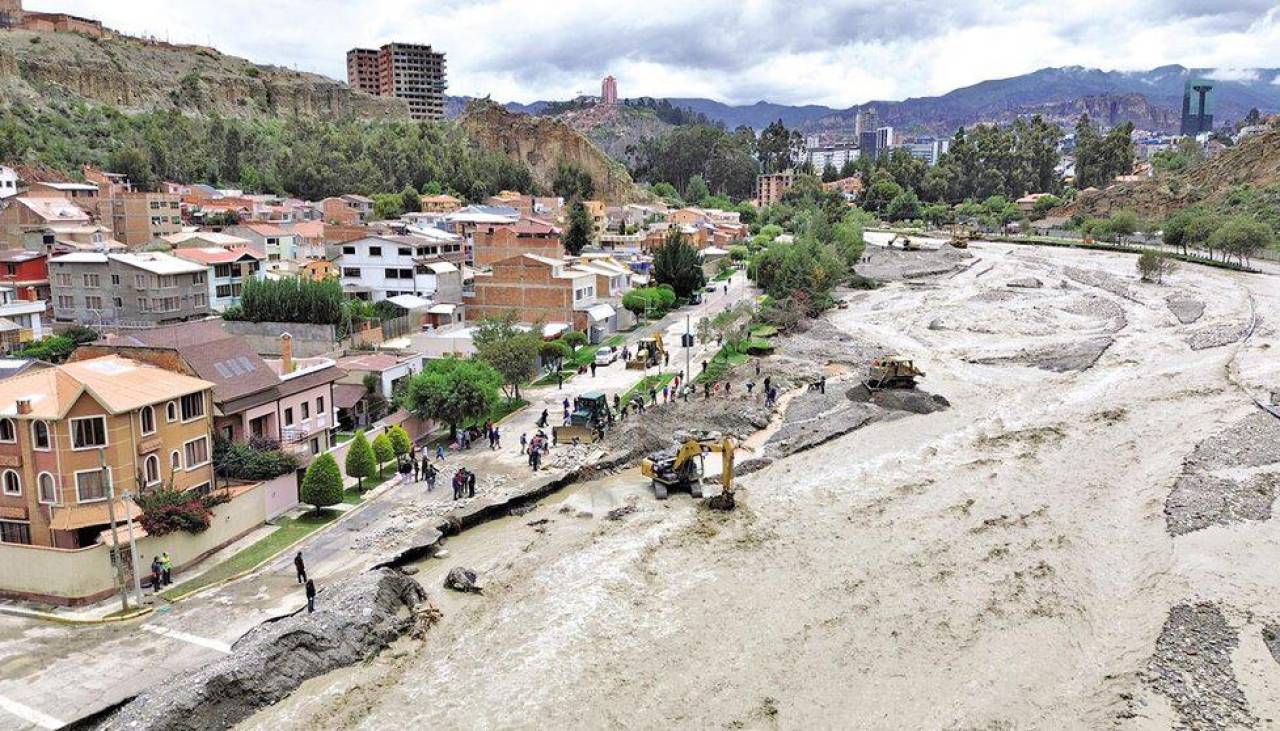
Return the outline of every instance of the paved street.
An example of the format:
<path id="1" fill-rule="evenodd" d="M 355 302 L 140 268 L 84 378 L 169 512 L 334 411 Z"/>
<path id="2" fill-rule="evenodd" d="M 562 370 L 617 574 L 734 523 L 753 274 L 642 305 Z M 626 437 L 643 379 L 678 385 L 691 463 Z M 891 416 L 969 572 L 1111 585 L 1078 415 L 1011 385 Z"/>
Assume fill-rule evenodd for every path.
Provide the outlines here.
<path id="1" fill-rule="evenodd" d="M 0 614 L 0 729 L 54 728 L 121 701 L 154 684 L 222 657 L 243 634 L 267 619 L 299 611 L 306 603 L 293 575 L 292 550 L 272 560 L 255 573 L 175 604 L 162 606 L 154 613 L 139 620 L 107 625 L 71 626 Z M 561 402 L 593 389 L 620 394 L 640 380 L 645 372 L 627 369 L 621 360 L 590 375 L 578 376 L 565 383 L 563 388 L 547 387 L 525 390 L 531 405 L 502 423 L 503 449 L 495 453 L 478 444 L 462 455 L 449 454 L 435 491 L 428 494 L 424 483 L 396 484 L 369 499 L 341 521 L 298 545 L 321 592 L 347 575 L 367 569 L 410 540 L 415 532 L 458 504 L 451 500 L 448 478 L 458 466 L 467 466 L 479 475 L 479 500 L 549 476 L 548 470 L 533 476 L 524 457 L 517 453 L 520 434 L 536 432 L 534 424 L 544 407 L 558 424 Z M 687 314 L 694 328 L 699 318 L 719 312 L 752 294 L 742 273 L 732 278 L 727 295 L 722 288 L 697 306 L 673 313 L 661 322 L 627 335 L 629 343 L 659 327 L 671 352 L 670 369 L 684 368 L 686 352 L 678 347 Z M 693 370 L 716 350 L 714 343 L 692 349 Z"/>

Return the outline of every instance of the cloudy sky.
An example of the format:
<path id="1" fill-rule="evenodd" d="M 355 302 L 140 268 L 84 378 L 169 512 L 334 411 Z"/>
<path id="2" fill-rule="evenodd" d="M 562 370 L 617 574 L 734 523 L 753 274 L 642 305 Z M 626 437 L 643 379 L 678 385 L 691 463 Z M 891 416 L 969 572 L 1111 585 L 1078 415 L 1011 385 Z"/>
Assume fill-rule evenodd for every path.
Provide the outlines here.
<path id="1" fill-rule="evenodd" d="M 843 108 L 863 101 L 938 94 L 986 79 L 1013 76 L 1047 66 L 1077 65 L 1124 70 L 1147 69 L 1166 64 L 1233 69 L 1280 65 L 1280 2 L 1273 0 L 541 0 L 152 0 L 25 0 L 29 9 L 65 11 L 97 18 L 122 31 L 214 45 L 225 52 L 345 79 L 345 51 L 354 46 L 375 46 L 390 40 L 428 43 L 448 53 L 450 93 L 524 102 L 598 92 L 601 76 L 616 75 L 621 96 L 702 96 L 737 104 L 764 100 L 792 104 L 814 103 Z"/>

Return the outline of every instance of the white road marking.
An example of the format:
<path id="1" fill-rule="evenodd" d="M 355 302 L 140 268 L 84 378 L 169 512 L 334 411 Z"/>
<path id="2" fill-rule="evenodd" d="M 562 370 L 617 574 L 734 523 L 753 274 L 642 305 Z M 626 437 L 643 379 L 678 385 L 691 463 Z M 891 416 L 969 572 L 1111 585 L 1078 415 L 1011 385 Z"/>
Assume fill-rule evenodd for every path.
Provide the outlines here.
<path id="1" fill-rule="evenodd" d="M 0 709 L 7 712 L 41 728 L 53 730 L 61 728 L 67 724 L 62 721 L 16 701 L 0 696 Z"/>
<path id="2" fill-rule="evenodd" d="M 227 654 L 231 653 L 231 646 L 223 642 L 155 625 L 144 625 L 143 629 L 158 635 L 186 642 Z"/>

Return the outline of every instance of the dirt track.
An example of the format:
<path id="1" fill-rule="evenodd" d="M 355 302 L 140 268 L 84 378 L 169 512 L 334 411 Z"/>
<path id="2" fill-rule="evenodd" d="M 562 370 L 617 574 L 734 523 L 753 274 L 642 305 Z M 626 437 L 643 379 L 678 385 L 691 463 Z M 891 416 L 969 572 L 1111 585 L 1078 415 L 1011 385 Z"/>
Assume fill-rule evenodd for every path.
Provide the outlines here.
<path id="1" fill-rule="evenodd" d="M 629 474 L 558 501 L 456 548 L 490 582 L 484 596 L 443 597 L 444 622 L 422 643 L 410 641 L 366 666 L 313 681 L 294 697 L 256 717 L 248 727 L 566 727 L 1168 728 L 1182 723 L 1199 729 L 1280 718 L 1280 665 L 1267 648 L 1280 617 L 1280 530 L 1254 489 L 1280 471 L 1280 439 L 1252 401 L 1279 387 L 1280 279 L 1183 266 L 1164 286 L 1138 284 L 1130 256 L 979 243 L 964 270 L 864 293 L 830 318 L 835 328 L 913 357 L 927 373 L 927 388 L 951 400 L 949 411 L 877 422 L 743 478 L 740 510 L 728 516 L 709 513 L 682 497 L 656 504 Z M 640 510 L 620 521 L 601 520 L 604 510 L 630 494 Z M 434 594 L 442 561 L 419 576 Z M 1007 287 L 1026 276 L 1041 280 L 1041 288 Z"/>

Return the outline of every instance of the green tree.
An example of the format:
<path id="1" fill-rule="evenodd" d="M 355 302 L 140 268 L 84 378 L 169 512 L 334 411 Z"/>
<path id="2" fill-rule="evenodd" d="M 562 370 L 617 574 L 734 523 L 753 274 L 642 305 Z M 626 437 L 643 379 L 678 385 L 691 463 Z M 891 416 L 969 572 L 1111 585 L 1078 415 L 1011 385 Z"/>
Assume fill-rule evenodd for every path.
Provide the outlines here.
<path id="1" fill-rule="evenodd" d="M 920 217 L 929 225 L 936 227 L 945 224 L 950 223 L 952 219 L 952 210 L 948 205 L 940 204 L 929 204 L 922 207 L 920 213 Z"/>
<path id="2" fill-rule="evenodd" d="M 402 212 L 407 213 L 421 211 L 421 194 L 411 185 L 406 185 L 400 194 L 400 205 Z"/>
<path id="3" fill-rule="evenodd" d="M 1242 216 L 1234 216 L 1223 222 L 1212 235 L 1210 241 L 1210 249 L 1222 251 L 1226 260 L 1234 255 L 1242 265 L 1258 252 L 1272 246 L 1276 237 L 1271 228 L 1259 221 Z"/>
<path id="4" fill-rule="evenodd" d="M 566 252 L 571 255 L 578 256 L 594 239 L 594 225 L 590 216 L 581 201 L 576 201 L 570 206 L 569 227 L 563 238 L 563 245 Z"/>
<path id="5" fill-rule="evenodd" d="M 330 453 L 324 453 L 317 457 L 307 469 L 300 492 L 301 501 L 314 507 L 316 513 L 319 514 L 323 508 L 342 502 L 343 484 L 342 477 L 335 459 Z"/>
<path id="6" fill-rule="evenodd" d="M 571 349 L 567 344 L 560 340 L 540 342 L 539 349 L 539 355 L 544 363 L 550 364 L 555 370 L 559 370 L 563 367 L 563 362 L 572 355 Z"/>
<path id="7" fill-rule="evenodd" d="M 568 201 L 578 201 L 590 199 L 594 192 L 594 182 L 590 174 L 585 169 L 561 159 L 558 165 L 556 174 L 553 180 L 552 187 L 556 195 L 562 197 Z"/>
<path id="8" fill-rule="evenodd" d="M 532 329 L 517 327 L 514 312 L 508 312 L 504 317 L 482 320 L 472 336 L 477 358 L 493 367 L 502 376 L 504 393 L 511 398 L 520 398 L 520 385 L 532 379 L 536 372 L 536 362 L 541 341 L 540 326 Z"/>
<path id="9" fill-rule="evenodd" d="M 685 240 L 679 229 L 673 227 L 668 232 L 665 242 L 655 250 L 653 263 L 654 281 L 660 284 L 669 284 L 680 299 L 687 299 L 705 285 L 705 276 L 702 266 L 702 257 L 696 248 Z"/>
<path id="10" fill-rule="evenodd" d="M 1136 263 L 1137 268 L 1143 281 L 1154 282 L 1162 282 L 1164 276 L 1172 272 L 1176 267 L 1176 263 L 1173 259 L 1161 252 L 1147 250 L 1140 255 Z"/>
<path id="11" fill-rule="evenodd" d="M 413 443 L 407 431 L 402 426 L 396 425 L 388 429 L 387 434 L 394 452 L 394 456 L 398 458 L 409 454 L 412 449 Z"/>
<path id="12" fill-rule="evenodd" d="M 363 430 L 358 430 L 352 440 L 347 452 L 345 460 L 345 469 L 347 476 L 356 478 L 358 482 L 358 490 L 363 491 L 363 479 L 373 477 L 378 470 L 378 466 L 375 453 Z"/>
<path id="13" fill-rule="evenodd" d="M 372 443 L 372 449 L 376 457 L 378 464 L 378 475 L 382 478 L 386 462 L 394 461 L 396 454 L 391 441 L 385 432 L 376 437 Z"/>
<path id="14" fill-rule="evenodd" d="M 706 199 L 710 197 L 710 190 L 703 176 L 699 174 L 692 175 L 686 185 L 684 199 L 688 204 L 696 206 L 706 206 Z"/>
<path id="15" fill-rule="evenodd" d="M 456 436 L 457 427 L 465 421 L 486 417 L 498 403 L 502 377 L 492 366 L 478 360 L 447 357 L 431 360 L 421 372 L 411 377 L 401 397 L 402 406 L 419 419 L 440 421 L 449 425 L 451 438 Z"/>
<path id="16" fill-rule="evenodd" d="M 921 209 L 920 201 L 913 190 L 908 189 L 902 192 L 889 202 L 885 210 L 885 215 L 888 220 L 895 221 L 912 220 L 920 217 Z"/>
<path id="17" fill-rule="evenodd" d="M 657 196 L 671 203 L 678 203 L 682 202 L 678 193 L 672 183 L 661 181 L 652 184 L 652 192 Z"/>
<path id="18" fill-rule="evenodd" d="M 575 354 L 578 348 L 587 344 L 588 340 L 587 336 L 583 332 L 572 330 L 563 334 L 560 339 L 572 349 Z"/>

